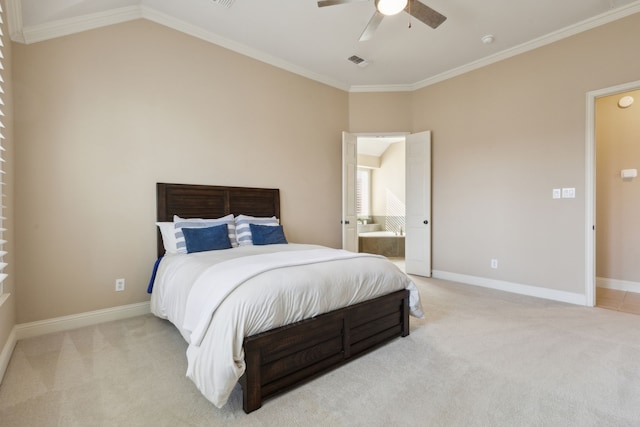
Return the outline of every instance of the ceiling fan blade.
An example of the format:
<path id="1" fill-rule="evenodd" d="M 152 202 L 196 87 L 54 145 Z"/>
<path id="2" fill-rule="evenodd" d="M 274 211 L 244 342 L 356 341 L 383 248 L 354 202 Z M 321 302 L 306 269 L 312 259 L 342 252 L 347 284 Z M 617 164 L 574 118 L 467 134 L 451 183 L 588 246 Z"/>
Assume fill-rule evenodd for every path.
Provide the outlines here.
<path id="1" fill-rule="evenodd" d="M 383 14 L 376 10 L 376 11 L 372 17 L 364 30 L 360 36 L 359 41 L 363 41 L 370 40 L 373 36 L 378 27 L 384 18 Z"/>
<path id="2" fill-rule="evenodd" d="M 318 7 L 323 7 L 336 5 L 350 3 L 360 2 L 365 1 L 369 1 L 367 0 L 318 0 L 317 3 Z"/>
<path id="3" fill-rule="evenodd" d="M 405 9 L 407 13 L 434 29 L 444 22 L 447 18 L 443 15 L 431 8 L 425 5 L 417 0 L 409 0 L 408 4 Z"/>

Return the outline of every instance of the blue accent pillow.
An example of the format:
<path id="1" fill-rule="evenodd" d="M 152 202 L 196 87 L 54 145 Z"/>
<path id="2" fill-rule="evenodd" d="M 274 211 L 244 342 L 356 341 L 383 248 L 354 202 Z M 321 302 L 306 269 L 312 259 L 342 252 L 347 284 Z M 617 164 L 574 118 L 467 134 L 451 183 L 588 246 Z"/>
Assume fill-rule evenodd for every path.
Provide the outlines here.
<path id="1" fill-rule="evenodd" d="M 215 219 L 207 219 L 193 218 L 187 219 L 174 215 L 173 220 L 175 239 L 175 248 L 177 253 L 187 253 L 183 231 L 182 233 L 183 228 L 205 228 L 227 223 L 229 234 L 229 238 L 233 247 L 238 246 L 236 235 L 235 219 L 233 214 L 226 215 L 228 216 Z"/>
<path id="2" fill-rule="evenodd" d="M 272 226 L 253 224 L 249 224 L 251 232 L 253 244 L 256 245 L 282 244 L 286 244 L 288 243 L 284 235 L 283 229 L 282 225 Z"/>
<path id="3" fill-rule="evenodd" d="M 228 234 L 228 228 L 227 224 L 221 224 L 215 226 L 203 228 L 183 228 L 182 231 L 184 235 L 186 245 L 187 253 L 226 249 L 232 248 L 232 246 Z"/>
<path id="4" fill-rule="evenodd" d="M 255 217 L 244 215 L 238 215 L 235 219 L 235 232 L 239 247 L 240 246 L 252 245 L 252 239 L 251 230 L 249 226 L 251 224 L 266 225 L 275 226 L 279 225 L 279 220 L 275 216 L 269 217 Z"/>

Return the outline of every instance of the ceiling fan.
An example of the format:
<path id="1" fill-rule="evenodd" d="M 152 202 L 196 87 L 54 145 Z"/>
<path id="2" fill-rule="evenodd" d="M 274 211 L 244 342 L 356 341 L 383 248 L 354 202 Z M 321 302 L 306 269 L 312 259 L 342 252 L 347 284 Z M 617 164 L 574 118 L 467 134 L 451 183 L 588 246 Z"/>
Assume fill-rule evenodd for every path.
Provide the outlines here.
<path id="1" fill-rule="evenodd" d="M 375 0 L 376 11 L 362 33 L 359 40 L 363 41 L 371 39 L 377 28 L 382 21 L 385 15 L 388 16 L 397 14 L 404 10 L 412 16 L 430 27 L 435 29 L 448 18 L 417 0 Z M 367 0 L 319 0 L 317 3 L 318 7 L 323 7 L 356 2 L 369 1 Z"/>

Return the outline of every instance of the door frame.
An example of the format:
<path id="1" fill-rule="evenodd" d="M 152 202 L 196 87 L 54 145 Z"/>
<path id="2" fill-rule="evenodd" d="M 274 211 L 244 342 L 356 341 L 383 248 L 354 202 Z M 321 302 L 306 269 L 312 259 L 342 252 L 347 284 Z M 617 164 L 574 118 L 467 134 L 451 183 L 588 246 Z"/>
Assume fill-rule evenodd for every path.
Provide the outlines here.
<path id="1" fill-rule="evenodd" d="M 585 234 L 585 305 L 591 307 L 595 306 L 596 300 L 596 235 L 595 231 L 596 221 L 596 172 L 595 109 L 595 105 L 597 98 L 618 94 L 634 90 L 640 90 L 640 80 L 636 81 L 588 92 L 586 98 L 587 103 L 586 130 L 586 161 L 585 170 L 586 174 L 585 191 Z"/>

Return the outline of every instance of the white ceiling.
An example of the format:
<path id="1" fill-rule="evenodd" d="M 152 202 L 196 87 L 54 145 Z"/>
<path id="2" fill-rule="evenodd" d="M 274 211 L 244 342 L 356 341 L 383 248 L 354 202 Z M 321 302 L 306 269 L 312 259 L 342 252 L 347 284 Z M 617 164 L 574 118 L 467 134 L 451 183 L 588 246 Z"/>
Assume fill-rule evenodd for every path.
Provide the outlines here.
<path id="1" fill-rule="evenodd" d="M 268 63 L 344 90 L 363 91 L 413 90 L 640 11 L 640 0 L 421 0 L 427 5 L 449 18 L 435 30 L 414 19 L 408 29 L 409 15 L 404 12 L 384 19 L 371 41 L 359 42 L 358 38 L 376 9 L 372 0 L 320 8 L 315 0 L 7 0 L 10 33 L 14 41 L 33 43 L 98 27 L 140 18 L 148 19 L 220 45 Z M 370 63 L 363 69 L 346 60 L 353 55 L 360 56 Z M 483 44 L 480 39 L 490 33 L 496 40 L 491 44 Z"/>
<path id="2" fill-rule="evenodd" d="M 367 137 L 359 136 L 357 139 L 358 148 L 357 146 L 358 154 L 362 154 L 377 157 L 381 157 L 391 144 L 398 142 L 405 142 L 405 136 L 373 136 Z"/>

